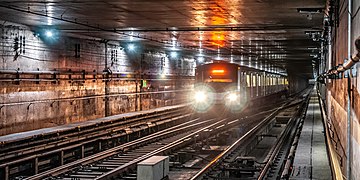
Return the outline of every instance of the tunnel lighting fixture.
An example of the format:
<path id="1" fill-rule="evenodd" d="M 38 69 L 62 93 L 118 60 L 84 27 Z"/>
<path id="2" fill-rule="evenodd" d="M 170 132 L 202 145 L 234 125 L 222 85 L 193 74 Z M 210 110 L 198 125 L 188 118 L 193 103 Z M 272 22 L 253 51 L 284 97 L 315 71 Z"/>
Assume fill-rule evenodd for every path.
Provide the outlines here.
<path id="1" fill-rule="evenodd" d="M 159 76 L 163 79 L 167 78 L 166 77 L 166 74 L 164 73 L 163 73 Z"/>
<path id="2" fill-rule="evenodd" d="M 198 56 L 198 62 L 202 63 L 203 61 L 204 63 L 204 57 L 200 56 L 199 58 Z"/>
<path id="3" fill-rule="evenodd" d="M 129 37 L 130 41 L 133 41 L 134 39 L 133 35 L 134 37 L 134 32 L 132 32 L 134 31 L 130 32 Z"/>
<path id="4" fill-rule="evenodd" d="M 177 56 L 177 52 L 171 52 L 170 55 L 171 58 L 176 58 Z"/>
<path id="5" fill-rule="evenodd" d="M 134 51 L 135 49 L 135 45 L 134 44 L 130 44 L 129 43 L 128 48 L 130 51 Z"/>
<path id="6" fill-rule="evenodd" d="M 323 8 L 297 8 L 297 10 L 299 13 L 303 13 L 307 14 L 312 13 L 310 14 L 321 13 L 323 10 Z"/>
<path id="7" fill-rule="evenodd" d="M 50 30 L 46 30 L 45 32 L 45 36 L 49 38 L 53 37 L 53 32 Z"/>
<path id="8" fill-rule="evenodd" d="M 318 55 L 316 54 L 310 54 L 310 57 L 317 58 L 318 58 Z"/>
<path id="9" fill-rule="evenodd" d="M 317 30 L 314 30 L 310 31 L 305 31 L 305 34 L 310 35 L 315 34 L 316 35 L 320 35 L 321 33 L 322 32 Z"/>
<path id="10" fill-rule="evenodd" d="M 306 49 L 311 50 L 319 50 L 319 48 L 313 47 L 309 47 Z"/>

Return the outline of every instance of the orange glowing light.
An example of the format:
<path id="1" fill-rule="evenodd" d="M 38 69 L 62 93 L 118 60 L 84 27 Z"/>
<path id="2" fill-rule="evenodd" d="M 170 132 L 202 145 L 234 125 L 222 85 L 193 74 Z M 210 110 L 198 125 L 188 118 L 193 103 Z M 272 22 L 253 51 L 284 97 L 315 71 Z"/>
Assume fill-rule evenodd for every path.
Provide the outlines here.
<path id="1" fill-rule="evenodd" d="M 225 45 L 225 36 L 224 32 L 220 31 L 216 31 L 218 32 L 213 32 L 212 35 L 211 40 L 211 44 L 216 45 L 214 46 L 224 47 Z"/>
<path id="2" fill-rule="evenodd" d="M 226 72 L 222 69 L 214 69 L 213 71 L 212 69 L 212 74 L 217 74 L 218 75 L 223 74 Z"/>
<path id="3" fill-rule="evenodd" d="M 231 79 L 206 79 L 205 81 L 206 83 L 213 82 L 230 83 L 234 81 Z"/>

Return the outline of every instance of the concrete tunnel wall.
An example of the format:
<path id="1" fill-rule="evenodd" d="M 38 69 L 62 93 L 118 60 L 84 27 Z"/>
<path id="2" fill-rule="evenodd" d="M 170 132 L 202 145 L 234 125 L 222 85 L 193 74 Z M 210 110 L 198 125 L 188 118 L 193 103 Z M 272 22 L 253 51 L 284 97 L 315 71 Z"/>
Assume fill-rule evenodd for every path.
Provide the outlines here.
<path id="1" fill-rule="evenodd" d="M 325 96 L 328 115 L 332 125 L 332 131 L 336 132 L 334 136 L 334 143 L 336 142 L 337 151 L 342 165 L 343 174 L 346 174 L 346 157 L 345 153 L 347 144 L 347 92 L 348 82 L 346 78 L 339 79 L 327 80 Z M 352 137 L 352 151 L 351 155 L 352 161 L 352 179 L 359 179 L 360 177 L 360 153 L 360 120 L 359 122 L 360 114 L 360 77 L 359 79 L 360 66 L 358 62 L 352 71 L 354 76 L 351 79 L 351 88 L 353 89 L 351 99 Z M 340 0 L 339 4 L 345 4 L 339 12 L 344 12 L 335 28 L 332 29 L 332 57 L 327 59 L 326 66 L 329 68 L 336 65 L 344 63 L 344 60 L 348 55 L 347 51 L 348 47 L 347 43 L 348 31 L 347 0 Z M 358 14 L 352 18 L 352 52 L 355 52 L 354 40 L 360 36 L 360 15 Z M 360 1 L 353 1 L 353 12 L 355 12 L 360 5 Z M 337 133 L 338 139 L 336 136 Z"/>
<path id="2" fill-rule="evenodd" d="M 0 88 L 0 102 L 8 104 L 0 107 L 0 135 L 48 127 L 56 126 L 74 122 L 89 120 L 105 116 L 105 82 L 100 75 L 95 79 L 91 78 L 78 81 L 69 80 L 69 75 L 63 74 L 56 78 L 65 78 L 56 82 L 44 81 L 37 82 L 31 81 L 1 81 Z M 33 32 L 26 26 L 6 22 L 1 25 L 0 53 L 1 52 L 0 70 L 21 71 L 50 71 L 57 70 L 66 71 L 95 72 L 102 73 L 105 67 L 105 44 L 97 40 L 66 37 L 60 34 L 59 37 L 50 41 L 44 38 L 35 36 Z M 118 42 L 109 42 L 107 48 L 107 62 L 109 69 L 113 72 L 122 72 L 127 76 L 139 72 L 141 62 L 142 70 L 145 74 L 154 73 L 156 78 L 161 80 L 147 81 L 147 88 L 143 88 L 142 91 L 162 91 L 187 90 L 191 88 L 193 82 L 188 78 L 180 81 L 181 77 L 194 76 L 195 59 L 185 57 L 180 57 L 176 59 L 169 59 L 164 52 L 149 51 L 145 50 L 141 52 L 129 52 L 120 47 Z M 145 110 L 183 102 L 184 98 L 179 92 L 145 95 L 140 99 L 133 94 L 140 90 L 140 81 L 130 80 L 124 79 L 108 81 L 108 94 L 114 95 L 108 98 L 109 110 L 108 115 L 112 115 L 139 110 Z M 7 79 L 16 78 L 15 74 L 1 73 L 0 78 Z M 75 57 L 75 44 L 80 44 L 80 57 Z M 21 78 L 36 78 L 36 75 L 28 74 L 20 74 Z M 60 97 L 68 100 L 37 102 L 40 100 L 59 99 Z M 76 79 L 81 79 L 81 74 L 70 77 Z M 174 76 L 178 77 L 173 80 L 163 80 Z M 18 44 L 18 48 L 13 47 L 16 40 Z M 70 100 L 75 97 L 83 99 Z M 91 74 L 85 77 L 93 77 Z M 130 95 L 122 95 L 129 92 Z"/>

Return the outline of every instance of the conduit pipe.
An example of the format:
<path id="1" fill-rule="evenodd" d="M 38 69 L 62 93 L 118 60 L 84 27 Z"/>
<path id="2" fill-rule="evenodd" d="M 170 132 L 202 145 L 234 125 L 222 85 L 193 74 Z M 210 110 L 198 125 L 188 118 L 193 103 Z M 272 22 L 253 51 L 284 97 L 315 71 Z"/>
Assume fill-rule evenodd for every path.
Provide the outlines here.
<path id="1" fill-rule="evenodd" d="M 356 51 L 352 57 L 351 54 L 351 40 L 349 40 L 350 43 L 348 44 L 349 48 L 348 46 L 349 61 L 346 61 L 343 65 L 339 65 L 339 66 L 336 70 L 339 74 L 339 72 L 343 72 L 349 69 L 354 66 L 358 61 L 359 63 L 360 57 L 360 35 L 355 41 L 355 45 L 357 53 Z M 351 35 L 347 35 L 350 36 L 351 39 Z"/>
<path id="2" fill-rule="evenodd" d="M 352 157 L 351 158 L 352 152 L 352 143 L 351 138 L 352 134 L 351 129 L 352 129 L 351 120 L 351 78 L 350 80 L 351 71 L 348 71 L 348 78 L 347 76 L 348 82 L 347 105 L 347 142 L 346 157 L 347 155 L 346 162 L 346 171 L 347 179 L 350 180 L 352 179 L 351 175 L 351 171 Z M 348 0 L 348 58 L 349 60 L 342 66 L 344 71 L 351 68 L 353 65 L 359 61 L 359 57 L 358 54 L 359 54 L 358 47 L 356 47 L 357 49 L 357 53 L 355 57 L 355 62 L 353 59 L 351 54 L 351 50 L 352 26 L 352 0 Z M 359 43 L 359 36 L 355 42 L 355 46 L 360 44 Z"/>
<path id="3" fill-rule="evenodd" d="M 356 39 L 355 44 L 355 46 L 357 51 L 358 52 L 353 54 L 355 55 L 351 56 L 351 45 L 352 44 L 350 42 L 349 45 L 349 49 L 350 51 L 348 52 L 349 54 L 349 59 L 351 60 L 349 60 L 342 65 L 340 65 L 337 69 L 338 72 L 343 72 L 349 69 L 355 64 L 358 62 L 359 62 L 360 56 L 360 36 Z M 350 41 L 351 42 L 351 39 Z"/>
<path id="4" fill-rule="evenodd" d="M 326 73 L 321 76 L 327 76 L 336 75 L 345 71 L 349 69 L 354 66 L 358 61 L 359 63 L 360 57 L 360 35 L 355 41 L 355 47 L 357 52 L 352 55 L 351 56 L 351 52 L 352 51 L 348 51 L 348 58 L 349 60 L 343 64 L 338 65 L 336 68 L 333 68 Z M 348 48 L 351 50 L 351 43 L 349 43 Z M 349 40 L 350 42 L 352 41 L 350 40 Z"/>
<path id="5" fill-rule="evenodd" d="M 108 96 L 110 93 L 110 85 L 109 80 L 105 80 L 105 84 L 104 82 L 105 88 L 104 86 L 105 92 L 105 103 L 104 107 L 105 113 L 104 111 L 105 117 L 106 117 L 111 115 L 110 108 L 109 98 Z M 104 46 L 105 62 L 105 66 L 103 72 L 108 72 L 105 76 L 106 79 L 109 79 L 109 74 L 113 72 L 108 68 L 108 41 L 106 40 L 104 40 L 105 48 Z M 137 95 L 136 96 L 137 98 Z"/>

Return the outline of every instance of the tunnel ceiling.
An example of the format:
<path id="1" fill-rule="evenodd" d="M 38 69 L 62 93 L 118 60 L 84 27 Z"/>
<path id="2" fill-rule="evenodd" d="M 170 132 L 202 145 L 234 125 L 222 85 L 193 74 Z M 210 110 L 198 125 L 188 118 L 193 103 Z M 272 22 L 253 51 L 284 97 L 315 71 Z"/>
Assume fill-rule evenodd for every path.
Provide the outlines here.
<path id="1" fill-rule="evenodd" d="M 273 67 L 287 69 L 308 77 L 312 77 L 312 61 L 320 49 L 320 43 L 317 37 L 322 29 L 325 4 L 325 0 L 199 0 L 110 0 L 106 1 L 96 0 L 36 0 L 28 1 L 12 0 L 0 1 L 1 19 L 7 21 L 28 25 L 35 30 L 41 28 L 53 28 L 62 34 L 81 37 L 92 37 L 118 41 L 125 44 L 131 42 L 143 44 L 164 49 L 166 51 L 174 51 L 190 53 L 197 56 L 203 55 L 211 59 L 218 58 L 265 68 Z"/>

